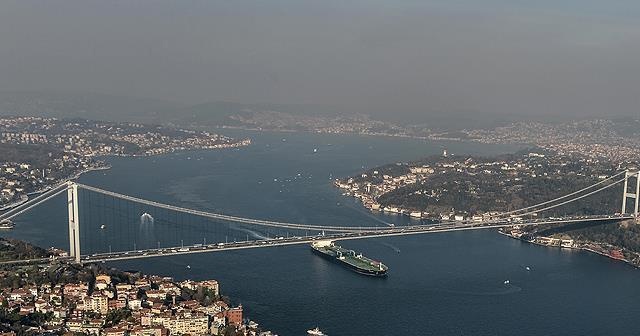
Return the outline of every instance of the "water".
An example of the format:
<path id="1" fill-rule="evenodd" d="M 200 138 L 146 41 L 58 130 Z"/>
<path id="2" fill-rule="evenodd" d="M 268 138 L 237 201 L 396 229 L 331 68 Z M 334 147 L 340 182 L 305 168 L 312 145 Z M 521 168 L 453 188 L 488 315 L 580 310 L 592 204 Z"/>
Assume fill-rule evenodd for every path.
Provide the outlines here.
<path id="1" fill-rule="evenodd" d="M 374 239 L 340 243 L 386 263 L 391 268 L 388 279 L 367 278 L 313 255 L 306 246 L 279 247 L 141 260 L 113 263 L 116 267 L 183 278 L 219 280 L 224 294 L 243 304 L 248 316 L 284 336 L 304 335 L 306 330 L 317 325 L 331 335 L 589 335 L 635 335 L 640 333 L 635 319 L 640 313 L 640 293 L 636 290 L 640 275 L 637 270 L 624 264 L 586 253 L 533 246 L 503 237 L 492 231 L 475 231 Z M 406 139 L 282 133 L 252 134 L 254 145 L 245 149 L 186 153 L 149 158 L 112 158 L 113 169 L 84 175 L 80 182 L 163 202 L 250 217 L 316 224 L 361 225 L 380 220 L 401 224 L 407 220 L 394 216 L 380 216 L 375 219 L 359 205 L 333 188 L 330 179 L 355 174 L 363 168 L 440 153 L 445 146 L 450 153 L 492 154 L 513 151 L 511 147 L 455 143 L 435 143 Z M 65 200 L 60 198 L 23 218 L 10 234 L 46 246 L 67 244 Z"/>

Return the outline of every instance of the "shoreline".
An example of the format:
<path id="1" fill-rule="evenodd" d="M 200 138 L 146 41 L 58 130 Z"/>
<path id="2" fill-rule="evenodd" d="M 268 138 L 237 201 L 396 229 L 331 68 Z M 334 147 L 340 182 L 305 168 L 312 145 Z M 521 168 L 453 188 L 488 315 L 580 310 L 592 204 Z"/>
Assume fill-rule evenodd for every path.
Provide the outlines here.
<path id="1" fill-rule="evenodd" d="M 115 154 L 104 156 L 107 157 L 111 156 L 120 157 L 151 157 L 160 155 L 164 155 L 182 152 L 196 151 L 201 150 L 209 150 L 228 149 L 245 147 L 250 146 L 252 142 L 251 138 L 245 138 L 243 139 L 228 143 L 216 144 L 217 145 L 204 146 L 189 148 L 177 147 L 166 149 L 161 149 L 157 152 L 145 152 L 138 154 Z"/>
<path id="2" fill-rule="evenodd" d="M 18 201 L 4 205 L 1 208 L 0 206 L 0 211 L 7 211 L 12 209 L 23 204 L 29 200 L 28 194 L 29 195 L 34 194 L 38 194 L 43 192 L 46 190 L 41 190 L 43 191 L 38 191 L 26 194 L 25 197 Z"/>
<path id="3" fill-rule="evenodd" d="M 38 195 L 49 190 L 55 186 L 65 182 L 76 180 L 84 174 L 95 171 L 108 170 L 112 168 L 110 164 L 104 163 L 95 167 L 89 167 L 74 173 L 68 177 L 34 191 L 26 193 L 22 199 L 15 202 L 0 206 L 0 212 L 9 211 L 29 201 L 33 195 Z M 130 154 L 125 154 L 121 155 L 117 154 L 108 155 L 102 157 L 130 157 L 134 158 L 143 157 L 149 157 L 172 154 L 174 153 L 201 150 L 209 150 L 224 149 L 246 147 L 252 144 L 250 137 L 227 144 L 223 144 L 200 148 L 183 148 L 167 150 L 162 152 L 154 153 Z"/>
<path id="4" fill-rule="evenodd" d="M 509 238 L 533 245 L 538 246 L 550 248 L 556 248 L 574 250 L 579 251 L 583 251 L 605 257 L 611 260 L 622 262 L 636 269 L 640 269 L 640 265 L 636 265 L 630 260 L 623 258 L 615 257 L 601 251 L 596 250 L 592 248 L 580 246 L 561 246 L 549 245 L 536 242 L 533 240 L 529 241 L 516 236 L 510 233 L 501 230 L 497 230 L 498 233 Z M 583 242 L 583 244 L 602 244 L 595 242 Z M 623 250 L 625 249 L 615 246 L 611 246 L 618 249 Z M 628 251 L 629 253 L 633 253 L 637 255 L 637 253 Z"/>
<path id="5" fill-rule="evenodd" d="M 30 192 L 24 195 L 25 197 L 19 201 L 5 205 L 0 208 L 0 211 L 8 211 L 21 205 L 27 202 L 31 199 L 29 196 L 38 195 L 50 190 L 55 186 L 66 182 L 75 180 L 79 178 L 83 174 L 95 171 L 107 170 L 111 169 L 111 165 L 102 165 L 104 166 L 93 167 L 87 168 L 75 173 L 69 177 L 51 185 L 48 185 L 35 191 Z"/>
<path id="6" fill-rule="evenodd" d="M 45 331 L 62 335 L 65 331 L 93 334 L 97 331 L 102 335 L 111 333 L 115 330 L 128 334 L 141 329 L 149 331 L 163 328 L 163 334 L 227 335 L 230 330 L 234 335 L 252 335 L 275 336 L 274 332 L 264 328 L 250 317 L 236 297 L 233 301 L 221 291 L 221 283 L 212 278 L 197 280 L 186 278 L 182 280 L 156 272 L 150 273 L 134 270 L 126 270 L 97 263 L 86 263 L 78 266 L 71 262 L 57 260 L 51 256 L 44 258 L 33 258 L 14 263 L 1 262 L 0 273 L 6 274 L 15 272 L 17 266 L 26 275 L 15 285 L 3 281 L 0 291 L 7 293 L 14 291 L 18 287 L 38 289 L 32 296 L 6 296 L 6 311 L 26 316 L 41 313 L 51 313 L 50 308 L 44 307 L 46 311 L 36 309 L 24 313 L 21 309 L 26 304 L 53 303 L 53 299 L 49 296 L 49 290 L 60 297 L 65 296 L 65 301 L 60 300 L 57 305 L 67 312 L 64 316 L 44 315 L 38 334 Z M 48 264 L 64 271 L 67 277 L 53 280 L 41 275 L 46 274 L 48 270 L 30 262 L 39 259 L 48 260 Z M 75 302 L 91 299 L 97 296 L 107 299 L 104 306 L 94 305 L 81 309 L 75 306 Z M 21 320 L 4 328 L 15 332 L 30 327 L 29 323 Z M 1 238 L 14 250 L 21 244 L 25 246 L 34 246 L 21 240 Z M 127 319 L 110 319 L 111 312 L 124 312 L 129 312 Z M 89 323 L 85 311 L 93 312 L 92 321 L 101 321 L 98 325 Z M 165 310 L 176 311 L 169 319 L 163 319 Z M 118 297 L 107 295 L 118 292 Z M 52 289 L 54 284 L 59 292 Z M 140 291 L 145 294 L 138 298 Z M 111 304 L 119 301 L 121 305 Z M 151 321 L 144 319 L 151 317 Z"/>
<path id="7" fill-rule="evenodd" d="M 478 142 L 473 139 L 454 138 L 431 136 L 422 136 L 403 134 L 377 133 L 353 132 L 333 132 L 317 130 L 306 130 L 284 129 L 273 129 L 257 128 L 238 126 L 219 125 L 213 127 L 217 129 L 225 129 L 246 131 L 265 132 L 295 133 L 323 134 L 332 135 L 362 136 L 382 137 L 421 140 L 443 141 L 460 142 Z"/>

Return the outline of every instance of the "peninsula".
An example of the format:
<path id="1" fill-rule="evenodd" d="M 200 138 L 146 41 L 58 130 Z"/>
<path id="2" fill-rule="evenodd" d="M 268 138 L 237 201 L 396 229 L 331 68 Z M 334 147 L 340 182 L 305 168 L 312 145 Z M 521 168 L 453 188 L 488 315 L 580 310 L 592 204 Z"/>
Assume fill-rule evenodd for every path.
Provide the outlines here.
<path id="1" fill-rule="evenodd" d="M 166 126 L 94 121 L 79 119 L 62 119 L 35 117 L 9 117 L 0 119 L 0 185 L 0 211 L 5 210 L 28 199 L 30 194 L 36 193 L 51 187 L 63 181 L 76 178 L 85 171 L 109 168 L 101 158 L 109 156 L 146 156 L 163 154 L 184 150 L 229 148 L 246 146 L 252 143 L 250 139 L 234 139 L 213 133 Z"/>

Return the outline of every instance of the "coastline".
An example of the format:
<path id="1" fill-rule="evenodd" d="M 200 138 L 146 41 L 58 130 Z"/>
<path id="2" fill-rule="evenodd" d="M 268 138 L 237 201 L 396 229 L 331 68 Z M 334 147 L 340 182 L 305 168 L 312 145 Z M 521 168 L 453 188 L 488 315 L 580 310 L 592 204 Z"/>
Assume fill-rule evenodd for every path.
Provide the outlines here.
<path id="1" fill-rule="evenodd" d="M 46 189 L 45 190 L 41 190 L 27 194 L 26 197 L 21 198 L 21 200 L 11 203 L 4 205 L 0 207 L 0 211 L 6 211 L 11 210 L 11 209 L 21 205 L 28 201 L 29 199 L 28 195 L 37 194 L 44 192 Z"/>
<path id="2" fill-rule="evenodd" d="M 21 200 L 16 202 L 5 205 L 0 208 L 0 211 L 8 211 L 21 205 L 27 202 L 31 199 L 30 196 L 37 195 L 45 192 L 49 190 L 54 186 L 58 185 L 62 183 L 78 179 L 82 175 L 94 171 L 107 170 L 111 168 L 111 166 L 107 164 L 108 165 L 101 165 L 96 167 L 92 167 L 86 168 L 80 171 L 75 173 L 69 177 L 51 185 L 48 185 L 35 191 L 27 193 Z"/>
<path id="3" fill-rule="evenodd" d="M 325 134 L 338 135 L 372 136 L 376 137 L 399 138 L 421 140 L 443 141 L 462 142 L 479 142 L 472 138 L 467 139 L 456 137 L 440 137 L 436 135 L 431 135 L 423 136 L 404 134 L 381 133 L 377 132 L 335 132 L 319 130 L 306 130 L 266 128 L 259 128 L 240 126 L 219 125 L 214 127 L 218 129 L 225 129 L 249 131 L 264 132 L 262 131 L 270 132 L 293 133 Z M 194 125 L 190 127 L 197 127 Z"/>
<path id="4" fill-rule="evenodd" d="M 8 211 L 21 205 L 28 202 L 32 197 L 29 196 L 38 195 L 49 190 L 55 186 L 65 182 L 76 180 L 84 174 L 95 171 L 107 170 L 111 169 L 111 165 L 100 161 L 97 167 L 89 167 L 74 173 L 66 178 L 45 186 L 39 189 L 25 194 L 21 200 L 3 205 L 0 206 L 0 212 Z M 178 152 L 182 152 L 198 150 L 212 150 L 245 147 L 251 145 L 251 138 L 246 138 L 226 144 L 222 144 L 198 148 L 176 148 L 166 149 L 159 152 L 152 153 L 132 154 L 115 154 L 104 156 L 107 157 L 148 157 L 171 154 Z"/>
<path id="5" fill-rule="evenodd" d="M 570 246 L 563 246 L 551 245 L 540 243 L 535 241 L 535 239 L 529 240 L 523 239 L 509 232 L 506 232 L 502 230 L 497 230 L 498 233 L 504 236 L 526 243 L 538 246 L 550 248 L 570 249 L 571 250 L 583 251 L 599 255 L 608 258 L 612 260 L 623 262 L 637 269 L 640 269 L 640 264 L 634 263 L 633 261 L 626 258 L 612 255 L 603 251 L 600 251 L 588 246 L 579 246 L 582 245 L 589 245 L 596 244 L 600 245 L 602 243 L 592 242 L 577 242 Z M 608 246 L 621 251 L 625 251 L 636 255 L 636 257 L 640 256 L 638 253 L 629 251 L 617 246 Z"/>
<path id="6" fill-rule="evenodd" d="M 40 334 L 46 331 L 52 334 L 74 333 L 112 335 L 115 331 L 120 335 L 133 334 L 156 335 L 158 328 L 162 329 L 162 335 L 194 334 L 199 335 L 252 335 L 275 336 L 273 332 L 264 328 L 247 316 L 242 304 L 232 304 L 232 300 L 221 292 L 220 284 L 216 279 L 192 280 L 177 280 L 170 276 L 133 270 L 124 271 L 117 268 L 91 263 L 80 265 L 58 260 L 50 258 L 41 258 L 65 272 L 66 278 L 52 280 L 46 277 L 47 269 L 30 262 L 38 259 L 33 257 L 21 263 L 0 263 L 0 273 L 6 277 L 9 273 L 22 272 L 26 275 L 14 285 L 12 281 L 1 281 L 0 293 L 18 293 L 19 288 L 31 289 L 30 295 L 6 296 L 4 309 L 8 312 L 19 314 L 27 318 L 41 314 L 41 323 L 36 330 L 22 319 L 14 321 L 10 326 L 5 324 L 4 328 L 19 334 L 27 328 L 31 333 L 35 331 Z M 10 246 L 12 252 L 34 246 L 22 241 L 1 239 L 6 246 Z M 76 302 L 91 302 L 89 306 L 79 308 Z M 41 307 L 24 311 L 23 307 L 29 304 Z M 55 317 L 53 311 L 66 312 Z M 124 314 L 125 318 L 112 318 L 119 314 Z M 91 321 L 87 318 L 86 311 L 91 313 Z M 64 297 L 64 301 L 54 299 Z"/>
<path id="7" fill-rule="evenodd" d="M 392 281 L 387 281 L 387 284 L 379 284 L 380 282 L 373 282 L 373 285 L 369 285 L 370 279 L 357 277 L 357 274 L 352 274 L 334 265 L 327 266 L 335 272 L 324 273 L 323 268 L 314 268 L 314 263 L 308 263 L 304 254 L 300 263 L 296 262 L 302 258 L 281 249 L 274 249 L 275 253 L 271 254 L 272 250 L 263 254 L 263 250 L 233 253 L 229 256 L 212 254 L 206 257 L 206 254 L 198 255 L 198 258 L 202 259 L 202 266 L 199 268 L 191 261 L 188 262 L 194 268 L 187 270 L 183 263 L 165 262 L 154 261 L 153 259 L 143 260 L 134 264 L 142 264 L 142 265 L 154 263 L 159 266 L 140 267 L 139 269 L 148 269 L 149 274 L 163 274 L 163 267 L 167 270 L 165 273 L 168 275 L 193 276 L 193 272 L 199 272 L 198 275 L 202 275 L 202 278 L 210 277 L 215 278 L 218 274 L 229 284 L 229 289 L 232 289 L 232 298 L 240 299 L 247 304 L 247 309 L 255 311 L 262 316 L 274 315 L 278 317 L 286 314 L 289 316 L 297 316 L 295 312 L 296 306 L 290 308 L 284 304 L 291 301 L 288 298 L 278 299 L 282 295 L 282 288 L 260 289 L 262 283 L 278 281 L 281 276 L 288 273 L 276 272 L 280 270 L 299 270 L 291 286 L 296 289 L 294 286 L 301 284 L 309 289 L 309 292 L 317 291 L 317 288 L 326 289 L 327 293 L 332 293 L 335 297 L 343 297 L 351 300 L 355 297 L 357 301 L 358 293 L 352 296 L 347 292 L 347 295 L 334 289 L 340 287 L 358 287 L 361 292 L 379 290 L 385 293 L 414 295 L 414 297 L 409 297 L 409 303 L 413 300 L 420 300 L 424 306 L 420 309 L 425 310 L 438 311 L 437 305 L 442 302 L 452 302 L 451 312 L 459 311 L 464 308 L 464 305 L 458 305 L 460 300 L 475 300 L 480 303 L 486 301 L 498 301 L 503 305 L 512 305 L 517 308 L 521 301 L 524 309 L 527 306 L 534 308 L 533 312 L 541 307 L 548 307 L 549 303 L 529 302 L 537 293 L 541 298 L 541 301 L 553 298 L 557 292 L 550 293 L 544 289 L 544 286 L 552 287 L 561 289 L 558 292 L 566 291 L 565 282 L 571 282 L 576 278 L 567 276 L 560 281 L 556 281 L 557 279 L 543 279 L 535 285 L 541 288 L 533 290 L 533 283 L 522 293 L 488 296 L 485 293 L 502 293 L 502 280 L 511 278 L 512 286 L 505 286 L 507 294 L 517 290 L 515 286 L 523 284 L 517 282 L 521 274 L 512 275 L 509 272 L 515 269 L 514 273 L 523 270 L 517 268 L 522 259 L 532 266 L 541 265 L 541 260 L 559 268 L 567 266 L 572 267 L 567 271 L 581 274 L 581 265 L 571 264 L 558 259 L 586 259 L 586 264 L 600 266 L 600 269 L 604 268 L 622 269 L 622 272 L 616 270 L 616 273 L 622 273 L 622 276 L 627 276 L 632 270 L 613 264 L 596 257 L 571 252 L 564 252 L 538 249 L 537 248 L 522 248 L 526 247 L 516 242 L 502 241 L 504 244 L 496 244 L 498 248 L 495 253 L 478 253 L 476 256 L 486 257 L 485 259 L 489 262 L 497 255 L 502 255 L 507 252 L 511 256 L 508 266 L 516 265 L 507 270 L 507 272 L 493 272 L 495 268 L 483 268 L 483 266 L 472 268 L 473 266 L 465 267 L 473 262 L 466 263 L 463 257 L 458 262 L 465 263 L 463 268 L 456 265 L 456 260 L 459 256 L 456 252 L 459 247 L 462 256 L 469 246 L 477 246 L 478 238 L 484 239 L 486 234 L 483 232 L 478 233 L 452 234 L 452 235 L 414 236 L 414 237 L 402 238 L 402 244 L 406 244 L 405 246 L 398 246 L 403 249 L 399 255 L 393 248 L 386 245 L 380 245 L 372 241 L 373 248 L 379 250 L 384 254 L 390 253 L 394 257 L 388 261 L 394 261 L 394 264 L 403 262 L 397 266 L 398 270 L 409 270 L 403 274 L 399 273 L 390 277 Z M 348 316 L 349 310 L 355 310 L 347 305 L 345 309 L 337 309 L 336 311 L 325 314 L 321 308 L 310 313 L 300 314 L 302 322 L 295 321 L 290 324 L 305 324 L 305 326 L 312 327 L 317 324 L 331 334 L 340 333 L 356 335 L 358 332 L 375 334 L 375 328 L 380 328 L 375 321 L 381 321 L 384 313 L 368 315 L 371 312 L 366 310 L 351 312 L 364 321 L 374 321 L 373 332 L 358 326 L 350 329 L 340 324 L 340 315 Z M 428 260 L 430 254 L 432 257 L 434 255 L 431 250 L 438 248 L 438 246 L 447 246 L 447 249 L 452 251 L 443 253 L 449 260 L 443 259 L 436 262 L 423 262 L 427 267 L 415 267 L 416 263 L 406 257 L 413 253 L 410 248 L 415 248 L 415 253 L 420 253 L 416 256 L 420 261 Z M 427 286 L 436 279 L 439 292 L 436 294 L 435 291 L 417 291 L 410 286 L 420 285 L 419 282 L 426 282 Z M 338 299 L 332 299 L 328 301 L 322 301 L 322 296 L 311 296 L 312 301 L 300 298 L 294 298 L 304 305 L 313 306 L 317 302 L 340 302 Z M 81 179 L 83 182 L 88 178 L 95 179 L 105 183 L 116 179 L 103 177 L 103 173 L 100 172 L 83 176 Z M 181 162 L 189 165 L 190 161 L 185 161 L 187 155 L 194 155 L 190 153 L 171 154 L 168 157 L 175 157 L 170 161 L 179 164 Z M 273 269 L 272 276 L 265 276 L 270 271 L 270 261 L 276 260 L 273 264 L 280 264 L 279 260 L 291 261 L 284 264 L 288 264 L 286 267 Z M 245 262 L 239 264 L 240 271 L 226 270 L 218 265 L 230 264 L 237 260 Z M 345 218 L 355 224 L 358 219 L 369 220 L 350 211 L 345 215 Z M 442 332 L 440 330 L 448 330 L 431 321 L 428 322 L 418 328 L 424 330 L 429 327 L 429 323 L 433 324 L 434 333 Z M 260 319 L 263 320 L 275 328 L 280 328 L 281 323 L 276 318 Z M 386 291 L 387 286 L 395 286 L 396 283 L 407 284 L 407 287 L 401 288 L 397 292 Z M 195 152 L 198 156 L 203 154 L 213 158 L 229 152 Z M 118 167 L 117 159 L 111 158 L 107 161 L 112 162 L 114 167 L 111 171 L 105 173 L 108 175 L 113 175 Z M 280 177 L 280 173 L 283 170 L 275 169 L 268 171 L 264 174 L 270 176 Z M 128 265 L 135 265 L 132 263 L 117 264 L 122 270 L 137 269 L 135 266 L 128 266 Z M 372 310 L 375 311 L 376 296 L 373 300 L 366 298 L 357 306 L 363 306 L 368 304 L 367 301 L 374 302 Z M 469 275 L 476 276 L 481 279 L 476 281 L 474 277 L 473 281 L 459 283 L 455 281 L 462 279 L 469 279 Z M 511 330 L 518 330 L 519 324 L 527 325 L 527 321 L 514 321 L 515 327 L 508 326 Z M 408 313 L 403 312 L 410 318 L 421 318 L 419 311 L 412 317 L 411 310 L 416 310 L 409 307 Z M 394 306 L 407 299 L 398 295 L 399 299 L 388 302 Z M 150 160 L 158 160 L 167 156 L 151 157 L 150 159 L 130 160 L 142 162 Z M 288 209 L 275 209 L 286 216 L 295 216 L 295 212 L 291 215 L 287 212 Z M 303 143 L 301 152 L 309 154 L 309 146 Z M 223 178 L 217 177 L 206 180 L 208 184 L 212 184 L 212 181 L 220 181 Z M 282 315 L 277 311 L 273 315 L 271 307 L 277 308 L 282 307 Z M 281 143 L 277 135 L 267 139 L 272 140 L 277 144 Z M 331 163 L 332 160 L 329 160 L 327 170 L 334 170 L 333 165 L 337 163 Z M 243 282 L 234 282 L 236 279 L 243 279 L 242 274 L 253 273 L 245 277 Z M 233 205 L 233 199 L 229 200 L 229 203 L 215 203 L 225 207 L 229 204 Z M 572 306 L 576 300 L 572 300 L 572 296 L 567 299 L 567 305 L 571 304 Z M 267 264 L 264 268 L 254 268 L 257 263 Z M 474 287 L 470 290 L 463 288 L 463 285 L 471 284 Z M 292 144 L 292 137 L 288 136 L 286 145 Z M 255 197 L 257 200 L 255 203 L 261 202 L 262 194 Z M 421 268 L 425 271 L 417 274 L 415 272 L 416 268 Z M 481 251 L 486 247 L 481 246 L 471 251 Z M 257 258 L 251 255 L 238 257 L 239 254 L 256 254 Z M 355 242 L 358 244 L 370 244 L 365 240 Z M 459 276 L 453 272 L 466 272 L 468 274 Z M 503 261 L 497 264 L 497 268 L 504 268 Z M 559 258 L 548 260 L 550 254 Z M 323 265 L 324 260 L 318 259 L 317 264 Z M 451 293 L 457 289 L 465 294 Z M 240 150 L 239 155 L 252 149 Z M 329 184 L 331 181 L 324 180 L 320 183 Z M 334 202 L 325 202 L 333 208 Z M 582 287 L 577 295 L 579 297 L 583 290 Z M 488 279 L 486 286 L 482 279 Z M 208 194 L 200 194 L 204 199 Z M 355 202 L 352 204 L 349 202 L 348 206 L 355 206 Z M 246 179 L 252 182 L 251 175 Z M 274 183 L 274 189 L 277 192 L 277 185 Z M 391 242 L 391 244 L 399 245 L 398 242 Z M 290 328 L 282 327 L 285 332 Z M 160 190 L 162 196 L 166 190 Z M 488 241 L 491 241 L 491 234 L 489 234 Z M 509 248 L 507 250 L 499 250 L 504 249 L 505 245 Z M 386 330 L 381 328 L 379 330 L 384 333 Z M 324 212 L 325 208 L 317 208 Z M 433 240 L 435 246 L 428 241 Z M 595 272 L 600 270 L 594 266 Z M 481 258 L 477 263 L 484 262 Z M 239 194 L 244 191 L 239 188 Z M 270 305 L 265 308 L 265 302 Z M 135 167 L 145 166 L 136 164 Z M 537 276 L 541 274 L 535 273 L 532 275 Z M 450 324 L 450 322 L 443 322 L 443 324 Z M 391 329 L 395 328 L 395 325 L 388 328 Z M 125 159 L 121 161 L 129 161 L 130 159 Z M 331 187 L 321 189 L 324 191 Z M 332 328 L 338 330 L 331 332 Z M 343 278 L 347 279 L 348 281 L 342 281 Z M 144 170 L 136 170 L 142 173 Z M 254 203 L 246 203 L 253 206 Z M 345 274 L 344 277 L 336 277 Z M 298 327 L 298 331 L 304 330 Z M 311 255 L 309 257 L 312 258 L 316 256 Z M 141 193 L 146 191 L 141 189 Z M 151 190 L 151 192 L 156 192 L 156 190 Z M 552 303 L 557 304 L 557 300 Z M 224 170 L 233 172 L 233 170 Z M 195 180 L 199 182 L 204 180 Z M 307 199 L 300 198 L 303 201 Z M 563 255 L 569 258 L 563 258 Z M 423 303 L 429 300 L 429 303 Z M 288 334 L 296 335 L 290 332 Z M 328 330 L 326 326 L 330 326 Z M 540 333 L 544 333 L 543 329 Z M 341 200 L 346 205 L 347 203 Z M 406 266 L 405 263 L 411 266 Z M 610 282 L 615 284 L 615 281 Z M 344 286 L 345 283 L 349 286 Z M 253 295 L 255 293 L 260 295 Z M 539 295 L 541 293 L 546 295 Z"/>

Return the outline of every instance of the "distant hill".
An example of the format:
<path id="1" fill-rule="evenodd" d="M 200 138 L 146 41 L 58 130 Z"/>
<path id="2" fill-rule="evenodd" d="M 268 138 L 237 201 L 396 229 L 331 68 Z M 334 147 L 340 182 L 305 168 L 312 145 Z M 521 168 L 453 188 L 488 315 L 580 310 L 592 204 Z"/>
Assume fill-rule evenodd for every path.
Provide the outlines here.
<path id="1" fill-rule="evenodd" d="M 240 126 L 239 122 L 231 117 L 234 116 L 241 116 L 248 117 L 256 113 L 265 112 L 278 112 L 287 114 L 311 117 L 334 117 L 342 114 L 342 111 L 336 107 L 316 105 L 286 104 L 257 104 L 217 101 L 199 104 L 177 109 L 173 111 L 166 111 L 168 114 L 164 116 L 165 120 L 173 122 L 177 124 L 192 124 L 197 123 L 202 125 L 215 126 L 223 125 L 236 126 Z"/>
<path id="2" fill-rule="evenodd" d="M 0 116 L 25 115 L 64 118 L 80 118 L 98 120 L 124 122 L 164 123 L 162 117 L 181 107 L 179 104 L 162 100 L 87 93 L 41 92 L 0 92 Z"/>
<path id="3" fill-rule="evenodd" d="M 329 105 L 297 104 L 262 104 L 216 101 L 190 105 L 155 99 L 87 93 L 67 92 L 0 92 L 0 116 L 21 115 L 31 115 L 62 118 L 77 118 L 121 122 L 134 122 L 158 124 L 173 124 L 181 126 L 248 126 L 240 121 L 249 119 L 260 120 L 264 114 L 289 119 L 299 122 L 303 119 L 336 119 L 342 117 L 349 118 L 358 115 L 369 115 L 372 120 L 378 120 L 398 125 L 446 130 L 458 130 L 468 128 L 491 128 L 523 119 L 522 117 L 469 111 L 414 112 L 410 115 L 397 113 L 393 111 L 377 111 L 373 113 L 366 111 L 345 111 L 337 107 Z M 548 118 L 539 118 L 545 121 L 555 121 Z"/>
<path id="4" fill-rule="evenodd" d="M 367 113 L 367 111 L 344 111 L 337 107 L 325 105 L 287 104 L 253 104 L 218 101 L 199 104 L 172 111 L 165 119 L 181 124 L 194 124 L 239 126 L 238 121 L 230 117 L 239 115 L 247 118 L 257 113 L 270 112 L 278 112 L 298 117 L 335 118 L 340 116 L 351 117 L 360 114 L 368 115 L 373 119 L 401 125 L 409 125 L 429 127 L 440 129 L 457 130 L 468 128 L 491 128 L 522 120 L 522 117 L 469 111 L 450 111 L 439 113 L 431 113 L 417 114 L 410 117 L 406 116 L 399 117 L 393 110 L 386 113 L 379 112 L 374 114 Z"/>
<path id="5" fill-rule="evenodd" d="M 205 126 L 238 125 L 238 122 L 229 117 L 236 115 L 243 115 L 247 116 L 257 112 L 274 111 L 289 114 L 322 117 L 331 117 L 341 114 L 339 108 L 315 105 L 277 104 L 252 104 L 218 101 L 192 105 L 182 104 L 156 99 L 98 94 L 94 93 L 59 92 L 0 92 L 0 116 L 30 115 L 37 116 L 63 118 L 77 118 L 121 122 L 133 122 L 167 124 L 188 125 L 196 124 Z"/>

